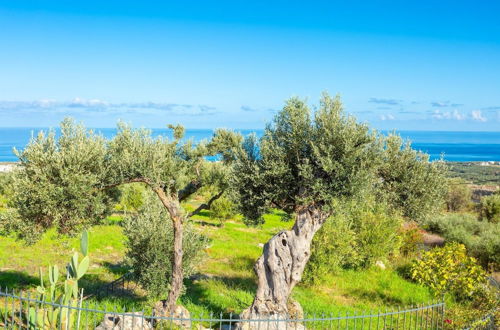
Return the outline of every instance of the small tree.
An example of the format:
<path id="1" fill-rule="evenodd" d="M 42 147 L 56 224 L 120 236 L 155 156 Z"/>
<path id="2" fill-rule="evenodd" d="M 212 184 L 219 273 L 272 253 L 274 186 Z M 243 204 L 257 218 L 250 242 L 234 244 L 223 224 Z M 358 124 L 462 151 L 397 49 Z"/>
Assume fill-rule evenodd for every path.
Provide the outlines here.
<path id="1" fill-rule="evenodd" d="M 494 223 L 500 223 L 500 194 L 496 194 L 484 197 L 481 199 L 480 208 L 480 218 L 489 222 Z"/>
<path id="2" fill-rule="evenodd" d="M 61 128 L 59 137 L 53 130 L 48 133 L 41 132 L 33 138 L 23 151 L 14 150 L 20 161 L 20 165 L 14 173 L 12 203 L 19 214 L 21 220 L 18 232 L 22 237 L 31 242 L 37 239 L 42 232 L 51 227 L 56 227 L 58 231 L 64 234 L 75 234 L 106 216 L 112 209 L 112 205 L 116 200 L 119 192 L 115 189 L 101 189 L 104 183 L 111 180 L 106 164 L 107 153 L 106 140 L 102 137 L 69 120 L 61 122 Z"/>
<path id="3" fill-rule="evenodd" d="M 235 186 L 239 197 L 240 207 L 249 224 L 263 223 L 262 215 L 268 207 L 278 207 L 296 218 L 292 229 L 278 233 L 265 244 L 263 254 L 258 260 L 254 268 L 258 278 L 258 288 L 252 305 L 241 314 L 245 318 L 289 318 L 287 303 L 294 286 L 300 281 L 306 264 L 310 258 L 312 238 L 334 211 L 332 207 L 334 201 L 359 195 L 380 186 L 390 188 L 393 204 L 413 205 L 416 198 L 408 202 L 408 196 L 424 194 L 426 187 L 410 188 L 399 183 L 412 184 L 414 176 L 422 174 L 426 181 L 433 182 L 441 177 L 432 177 L 428 172 L 433 165 L 408 149 L 396 150 L 395 138 L 389 139 L 385 149 L 383 138 L 370 131 L 367 125 L 356 122 L 354 118 L 344 115 L 340 99 L 325 94 L 320 101 L 320 105 L 312 118 L 308 106 L 298 98 L 289 99 L 268 127 L 260 141 L 250 135 L 243 143 L 243 152 L 236 166 Z M 389 173 L 389 166 L 383 162 L 390 162 L 390 166 L 399 167 L 397 173 Z M 412 216 L 418 212 L 415 206 L 407 213 Z M 430 200 L 425 210 L 434 208 Z"/>
<path id="4" fill-rule="evenodd" d="M 462 179 L 456 178 L 451 178 L 448 182 L 448 188 L 446 198 L 446 207 L 449 212 L 457 212 L 466 210 L 470 206 L 471 202 L 472 194 L 471 190 L 467 184 Z"/>
<path id="5" fill-rule="evenodd" d="M 61 123 L 61 132 L 58 138 L 53 130 L 46 135 L 42 133 L 32 140 L 22 152 L 15 151 L 21 161 L 20 168 L 15 176 L 15 192 L 14 203 L 25 226 L 30 228 L 34 236 L 53 226 L 63 233 L 69 233 L 96 222 L 111 210 L 116 194 L 116 188 L 120 185 L 139 182 L 148 186 L 161 202 L 169 216 L 164 220 L 171 222 L 173 234 L 172 274 L 168 296 L 162 307 L 163 313 L 172 313 L 182 289 L 183 279 L 183 224 L 188 217 L 210 206 L 210 202 L 189 214 L 182 209 L 181 203 L 207 183 L 211 183 L 211 173 L 205 171 L 204 156 L 221 154 L 223 162 L 227 162 L 232 158 L 233 150 L 228 150 L 239 143 L 239 136 L 227 131 L 218 131 L 211 141 L 193 146 L 192 141 L 182 142 L 185 130 L 180 126 L 169 126 L 173 131 L 173 140 L 163 137 L 153 138 L 150 131 L 145 129 L 134 130 L 127 125 L 120 123 L 115 137 L 109 141 L 68 119 Z M 224 191 L 220 191 L 209 200 L 216 200 Z M 221 182 L 221 190 L 225 187 Z"/>

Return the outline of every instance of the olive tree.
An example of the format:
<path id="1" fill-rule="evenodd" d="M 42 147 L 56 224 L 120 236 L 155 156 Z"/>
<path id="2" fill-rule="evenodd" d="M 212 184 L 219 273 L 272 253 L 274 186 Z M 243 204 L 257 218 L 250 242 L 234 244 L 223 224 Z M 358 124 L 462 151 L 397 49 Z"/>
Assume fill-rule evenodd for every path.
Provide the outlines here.
<path id="1" fill-rule="evenodd" d="M 16 153 L 20 160 L 20 167 L 15 176 L 16 194 L 14 203 L 23 222 L 33 227 L 36 233 L 53 226 L 64 232 L 70 232 L 102 219 L 111 205 L 112 197 L 117 187 L 124 184 L 140 182 L 148 186 L 155 194 L 165 209 L 168 216 L 165 220 L 171 222 L 173 237 L 172 277 L 167 299 L 162 302 L 161 312 L 166 314 L 174 311 L 183 283 L 183 248 L 183 224 L 187 218 L 210 206 L 210 202 L 218 198 L 224 191 L 219 191 L 207 203 L 190 213 L 184 212 L 181 203 L 207 183 L 217 183 L 221 190 L 225 189 L 223 176 L 206 171 L 204 156 L 221 154 L 223 162 L 230 161 L 233 152 L 229 149 L 240 142 L 238 136 L 229 131 L 218 131 L 212 140 L 194 145 L 191 141 L 183 142 L 184 130 L 181 126 L 169 126 L 173 131 L 173 140 L 162 136 L 153 138 L 150 131 L 145 129 L 134 129 L 120 122 L 116 136 L 110 140 L 85 129 L 82 125 L 77 125 L 71 120 L 62 121 L 60 137 L 53 130 L 47 134 L 42 133 L 32 140 L 24 150 Z"/>
<path id="2" fill-rule="evenodd" d="M 393 204 L 402 204 L 406 190 L 395 183 L 402 176 L 381 173 L 389 157 L 399 160 L 403 157 L 409 157 L 407 152 L 388 151 L 385 138 L 370 130 L 368 126 L 343 113 L 343 107 L 339 97 L 333 98 L 324 93 L 316 112 L 312 114 L 307 104 L 298 98 L 291 98 L 266 128 L 263 137 L 258 141 L 255 136 L 248 136 L 243 143 L 242 152 L 235 166 L 234 186 L 238 196 L 241 210 L 249 224 L 258 224 L 264 221 L 262 216 L 270 206 L 279 208 L 295 219 L 293 228 L 276 234 L 263 246 L 263 253 L 254 266 L 258 281 L 257 291 L 251 306 L 240 315 L 245 319 L 286 318 L 290 317 L 287 304 L 293 288 L 300 280 L 311 253 L 311 243 L 315 234 L 335 211 L 334 202 L 360 196 L 376 189 L 383 189 L 385 184 L 393 183 Z M 418 166 L 422 162 L 423 171 L 430 166 L 425 159 L 417 159 Z M 402 169 L 409 178 L 413 177 L 411 165 Z M 276 324 L 278 328 L 288 326 Z"/>
<path id="3" fill-rule="evenodd" d="M 381 157 L 382 161 L 378 171 L 379 179 L 379 183 L 375 188 L 378 195 L 403 214 L 406 218 L 420 223 L 427 217 L 432 214 L 437 214 L 441 209 L 445 199 L 448 185 L 448 179 L 446 178 L 447 170 L 445 163 L 441 160 L 430 162 L 429 155 L 416 150 L 412 149 L 409 142 L 405 142 L 398 136 L 390 133 L 387 137 L 382 139 L 384 147 Z"/>

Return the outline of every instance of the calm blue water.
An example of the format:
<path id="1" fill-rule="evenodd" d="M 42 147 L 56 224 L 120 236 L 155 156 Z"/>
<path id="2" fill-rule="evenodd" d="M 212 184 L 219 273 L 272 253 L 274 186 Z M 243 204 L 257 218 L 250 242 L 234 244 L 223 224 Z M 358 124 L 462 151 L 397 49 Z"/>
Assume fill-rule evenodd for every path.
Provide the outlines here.
<path id="1" fill-rule="evenodd" d="M 400 131 L 399 134 L 403 137 L 412 141 L 413 148 L 429 153 L 432 159 L 439 159 L 442 153 L 446 161 L 500 161 L 500 132 L 451 132 L 429 131 Z M 18 161 L 12 150 L 13 146 L 21 150 L 28 143 L 33 132 L 38 132 L 41 128 L 0 128 L 0 162 L 13 161 Z M 186 138 L 192 138 L 196 141 L 210 138 L 214 130 L 198 129 L 186 130 Z M 108 128 L 106 129 L 95 129 L 107 137 L 111 137 L 116 133 L 115 129 Z M 165 135 L 171 137 L 171 131 L 166 129 L 153 129 L 153 135 Z M 255 131 L 258 135 L 262 135 L 262 130 L 237 130 L 245 135 Z"/>

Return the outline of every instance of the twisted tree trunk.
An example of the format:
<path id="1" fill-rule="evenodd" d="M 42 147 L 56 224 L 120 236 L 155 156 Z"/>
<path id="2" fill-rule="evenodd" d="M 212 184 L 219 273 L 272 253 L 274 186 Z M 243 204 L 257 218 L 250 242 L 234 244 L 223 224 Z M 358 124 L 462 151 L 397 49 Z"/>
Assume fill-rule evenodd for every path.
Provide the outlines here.
<path id="1" fill-rule="evenodd" d="M 164 310 L 157 312 L 166 316 L 173 315 L 176 308 L 176 303 L 181 293 L 183 282 L 183 270 L 182 266 L 183 256 L 183 224 L 184 216 L 182 212 L 179 200 L 175 198 L 169 198 L 161 188 L 154 188 L 154 190 L 169 213 L 173 226 L 174 241 L 173 254 L 171 288 L 168 295 L 167 300 L 162 302 L 163 306 L 159 306 Z"/>
<path id="2" fill-rule="evenodd" d="M 183 250 L 182 246 L 183 236 L 183 225 L 181 219 L 173 220 L 173 231 L 174 237 L 173 256 L 172 273 L 171 288 L 168 295 L 166 303 L 166 308 L 171 315 L 174 312 L 176 305 L 177 300 L 179 297 L 182 290 L 183 282 L 183 270 L 182 266 L 183 258 Z"/>
<path id="3" fill-rule="evenodd" d="M 284 319 L 290 317 L 287 305 L 292 289 L 301 279 L 305 267 L 310 257 L 310 249 L 312 240 L 315 234 L 321 227 L 328 216 L 312 206 L 298 210 L 295 223 L 291 230 L 280 232 L 269 240 L 264 246 L 263 253 L 254 266 L 254 270 L 258 278 L 258 288 L 252 305 L 241 314 L 241 319 L 253 320 L 264 319 Z M 286 324 L 286 322 L 277 322 L 270 325 L 274 329 L 278 329 L 290 327 L 294 329 L 294 325 Z M 256 328 L 260 325 L 256 322 L 240 322 L 240 328 Z"/>

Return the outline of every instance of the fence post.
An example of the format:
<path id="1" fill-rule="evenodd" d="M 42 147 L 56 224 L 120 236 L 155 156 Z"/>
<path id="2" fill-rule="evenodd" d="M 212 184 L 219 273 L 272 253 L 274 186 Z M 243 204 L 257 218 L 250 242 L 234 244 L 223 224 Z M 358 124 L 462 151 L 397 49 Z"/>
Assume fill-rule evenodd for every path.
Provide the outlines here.
<path id="1" fill-rule="evenodd" d="M 441 312 L 441 328 L 444 329 L 444 321 L 445 309 L 444 296 L 443 298 Z"/>
<path id="2" fill-rule="evenodd" d="M 21 326 L 23 322 L 22 321 L 22 311 L 23 297 L 23 293 L 21 290 L 19 298 L 20 307 L 19 312 L 19 319 Z"/>
<path id="3" fill-rule="evenodd" d="M 31 298 L 31 294 L 29 291 L 28 294 L 26 308 L 26 325 L 29 330 L 30 315 L 30 311 L 29 313 L 30 306 L 29 306 Z M 35 318 L 34 323 L 36 328 L 36 312 L 35 314 Z M 21 303 L 22 305 L 22 302 Z"/>

